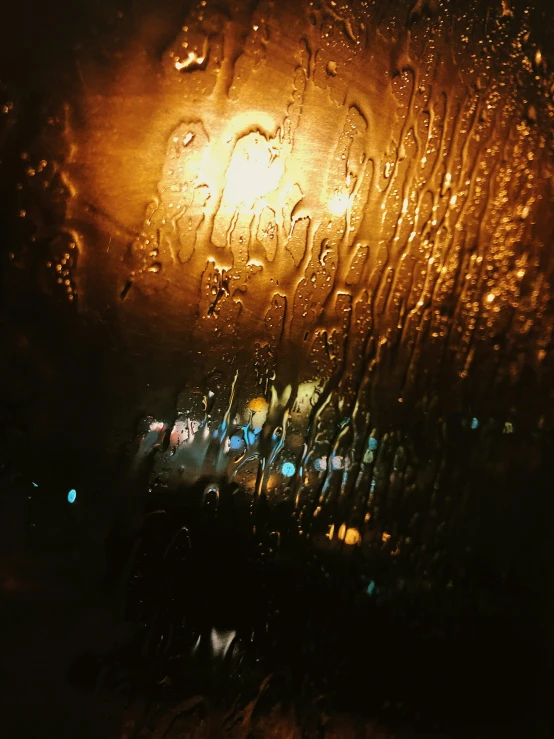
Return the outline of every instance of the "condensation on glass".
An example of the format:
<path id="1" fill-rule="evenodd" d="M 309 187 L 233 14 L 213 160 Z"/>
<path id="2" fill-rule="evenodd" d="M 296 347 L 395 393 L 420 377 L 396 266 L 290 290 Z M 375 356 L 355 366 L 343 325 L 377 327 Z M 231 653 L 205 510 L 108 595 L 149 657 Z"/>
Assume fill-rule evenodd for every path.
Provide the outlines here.
<path id="1" fill-rule="evenodd" d="M 202 0 L 182 10 L 106 10 L 105 20 L 73 43 L 58 95 L 49 81 L 50 99 L 35 111 L 15 80 L 0 79 L 0 148 L 16 175 L 5 187 L 12 205 L 5 300 L 17 317 L 6 321 L 9 350 L 0 365 L 33 445 L 5 435 L 3 449 L 20 447 L 19 459 L 65 445 L 77 457 L 88 444 L 113 460 L 122 441 L 133 439 L 125 473 L 113 485 L 116 502 L 138 529 L 144 492 L 180 504 L 200 484 L 206 517 L 216 516 L 225 490 L 241 490 L 256 527 L 256 509 L 285 510 L 298 539 L 307 539 L 322 553 L 346 552 L 386 566 L 364 574 L 362 598 L 385 599 L 401 592 L 458 592 L 474 552 L 500 576 L 524 570 L 517 505 L 541 508 L 536 486 L 554 419 L 552 331 L 553 123 L 551 49 L 543 47 L 534 6 L 523 2 L 448 2 L 444 0 Z M 95 462 L 72 463 L 70 453 L 31 471 L 29 511 L 46 486 L 55 491 L 74 525 L 82 511 L 96 510 Z M 206 638 L 215 657 L 228 652 L 235 631 L 214 626 Z M 91 335 L 100 349 L 79 346 L 74 363 L 60 359 L 78 337 Z M 30 328 L 43 307 L 50 319 L 48 339 Z M 529 536 L 525 563 L 543 555 L 546 545 Z M 280 549 L 278 525 L 270 546 Z"/>
<path id="2" fill-rule="evenodd" d="M 139 439 L 139 456 L 150 450 L 152 434 L 166 438 L 166 450 L 156 456 L 157 478 L 174 491 L 202 476 L 235 481 L 255 497 L 290 498 L 310 520 L 331 507 L 326 534 L 351 543 L 386 534 L 372 523 L 372 513 L 391 493 L 435 495 L 441 462 L 421 460 L 402 428 L 441 422 L 455 412 L 469 433 L 501 406 L 499 428 L 509 434 L 520 423 L 537 427 L 552 410 L 521 407 L 529 375 L 539 388 L 548 372 L 552 329 L 548 249 L 552 179 L 550 79 L 542 51 L 530 34 L 527 9 L 500 2 L 474 12 L 444 3 L 300 2 L 213 3 L 207 0 L 190 9 L 159 56 L 148 55 L 149 18 L 105 68 L 84 51 L 77 62 L 81 92 L 46 122 L 41 141 L 54 140 L 58 157 L 22 151 L 26 172 L 19 214 L 49 239 L 48 256 L 38 267 L 38 282 L 81 315 L 109 316 L 124 352 L 136 357 L 144 409 L 153 417 L 148 432 Z M 48 225 L 24 202 L 34 203 L 37 188 L 59 203 L 57 223 Z M 173 408 L 157 400 L 147 377 L 154 365 L 157 382 L 175 389 Z M 3 112 L 7 127 L 17 107 L 7 99 Z M 404 546 L 400 530 L 392 549 Z"/>

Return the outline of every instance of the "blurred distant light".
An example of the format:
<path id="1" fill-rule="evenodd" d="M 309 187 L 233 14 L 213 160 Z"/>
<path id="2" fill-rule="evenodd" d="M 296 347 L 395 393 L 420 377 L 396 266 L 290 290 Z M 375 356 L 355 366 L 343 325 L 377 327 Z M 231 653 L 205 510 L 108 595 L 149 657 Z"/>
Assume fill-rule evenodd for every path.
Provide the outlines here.
<path id="1" fill-rule="evenodd" d="M 475 430 L 476 429 L 479 427 L 479 423 L 478 419 L 474 417 L 471 422 L 471 429 Z"/>
<path id="2" fill-rule="evenodd" d="M 170 446 L 176 446 L 180 445 L 183 441 L 187 440 L 189 435 L 189 430 L 187 422 L 179 420 L 180 421 L 176 421 L 171 431 L 170 438 Z"/>
<path id="3" fill-rule="evenodd" d="M 361 538 L 360 534 L 358 530 L 354 528 L 347 528 L 345 532 L 344 539 L 345 544 L 352 546 L 356 545 L 361 543 Z"/>
<path id="4" fill-rule="evenodd" d="M 378 441 L 375 437 L 371 437 L 369 441 L 369 450 L 372 451 L 376 451 L 378 447 Z"/>
<path id="5" fill-rule="evenodd" d="M 67 495 L 67 499 L 70 504 L 72 504 L 76 501 L 77 494 L 75 489 L 71 489 L 68 493 Z"/>
<path id="6" fill-rule="evenodd" d="M 286 477 L 292 477 L 295 473 L 296 472 L 296 468 L 294 464 L 290 462 L 285 462 L 282 467 L 282 474 Z"/>
<path id="7" fill-rule="evenodd" d="M 321 472 L 326 470 L 327 468 L 327 457 L 323 457 L 315 460 L 314 465 L 316 471 Z"/>
<path id="8" fill-rule="evenodd" d="M 32 484 L 36 489 L 38 486 L 38 484 L 34 482 L 32 482 Z"/>
<path id="9" fill-rule="evenodd" d="M 346 544 L 351 546 L 356 545 L 361 543 L 361 536 L 359 532 L 356 528 L 352 527 L 347 528 L 345 524 L 342 524 L 339 529 L 338 534 L 338 538 Z"/>
<path id="10" fill-rule="evenodd" d="M 242 437 L 237 434 L 230 437 L 230 449 L 236 451 L 244 449 L 244 441 Z"/>
<path id="11" fill-rule="evenodd" d="M 266 411 L 268 408 L 268 402 L 263 396 L 259 396 L 249 401 L 248 407 L 252 412 L 257 413 Z"/>
<path id="12" fill-rule="evenodd" d="M 374 461 L 374 456 L 373 451 L 372 451 L 368 449 L 365 453 L 363 458 L 363 462 L 366 464 L 370 464 Z"/>
<path id="13" fill-rule="evenodd" d="M 216 628 L 212 628 L 210 639 L 214 658 L 215 657 L 224 658 L 228 652 L 236 635 L 236 632 L 231 630 L 217 630 Z"/>
<path id="14" fill-rule="evenodd" d="M 374 581 L 373 580 L 369 582 L 369 583 L 366 590 L 367 595 L 371 596 L 375 591 L 376 586 Z"/>

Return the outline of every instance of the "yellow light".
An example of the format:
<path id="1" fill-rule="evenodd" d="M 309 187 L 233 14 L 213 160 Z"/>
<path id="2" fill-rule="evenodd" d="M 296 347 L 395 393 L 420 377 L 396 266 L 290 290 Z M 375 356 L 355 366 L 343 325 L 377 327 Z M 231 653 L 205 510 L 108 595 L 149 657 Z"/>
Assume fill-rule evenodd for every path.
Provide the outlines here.
<path id="1" fill-rule="evenodd" d="M 266 140 L 262 134 L 257 132 L 249 134 L 238 141 L 235 147 L 231 161 L 226 173 L 226 195 L 234 205 L 244 204 L 250 207 L 257 201 L 277 189 L 284 172 L 284 163 L 279 155 L 279 151 Z"/>
<path id="2" fill-rule="evenodd" d="M 269 406 L 268 402 L 264 397 L 260 396 L 253 399 L 248 403 L 248 408 L 253 415 L 250 422 L 253 429 L 261 429 L 267 418 Z"/>
<path id="3" fill-rule="evenodd" d="M 345 544 L 353 546 L 353 545 L 357 545 L 361 543 L 361 538 L 360 534 L 357 529 L 353 528 L 347 528 L 344 539 Z"/>
<path id="4" fill-rule="evenodd" d="M 198 56 L 195 52 L 189 52 L 186 59 L 183 61 L 177 59 L 174 64 L 176 69 L 179 71 L 186 69 L 192 65 L 202 65 L 206 59 L 202 56 Z"/>
<path id="5" fill-rule="evenodd" d="M 346 544 L 350 546 L 357 545 L 361 543 L 361 536 L 359 532 L 356 528 L 351 527 L 347 529 L 345 524 L 342 524 L 339 529 L 338 534 L 338 538 Z"/>
<path id="6" fill-rule="evenodd" d="M 256 412 L 261 412 L 266 410 L 268 406 L 268 402 L 264 397 L 260 396 L 253 399 L 248 403 L 248 407 L 251 411 Z"/>
<path id="7" fill-rule="evenodd" d="M 331 214 L 335 217 L 340 217 L 344 215 L 347 211 L 349 204 L 350 197 L 347 193 L 336 192 L 335 194 L 329 203 L 329 210 Z"/>
<path id="8" fill-rule="evenodd" d="M 488 294 L 486 298 L 487 303 L 492 303 L 495 299 L 495 294 L 491 292 L 491 293 Z"/>

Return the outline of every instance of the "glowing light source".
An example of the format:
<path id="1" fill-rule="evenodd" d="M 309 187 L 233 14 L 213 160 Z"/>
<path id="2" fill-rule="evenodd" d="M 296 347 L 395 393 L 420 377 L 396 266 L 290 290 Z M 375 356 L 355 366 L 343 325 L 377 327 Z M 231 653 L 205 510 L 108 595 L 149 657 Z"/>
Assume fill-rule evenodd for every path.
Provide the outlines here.
<path id="1" fill-rule="evenodd" d="M 67 501 L 71 504 L 73 504 L 76 500 L 77 494 L 75 489 L 72 489 L 68 492 L 67 497 Z"/>
<path id="2" fill-rule="evenodd" d="M 230 630 L 218 630 L 213 627 L 210 636 L 211 645 L 214 657 L 219 658 L 224 658 L 231 647 L 237 632 Z"/>
<path id="3" fill-rule="evenodd" d="M 328 207 L 331 214 L 335 217 L 340 217 L 344 215 L 347 211 L 349 204 L 350 198 L 347 193 L 336 192 L 330 201 Z"/>
<path id="4" fill-rule="evenodd" d="M 478 428 L 479 426 L 479 421 L 478 419 L 474 417 L 471 422 L 471 429 L 474 430 Z"/>
<path id="5" fill-rule="evenodd" d="M 186 421 L 176 421 L 171 432 L 170 438 L 170 442 L 171 446 L 178 446 L 184 441 L 188 439 L 189 433 L 188 425 Z"/>
<path id="6" fill-rule="evenodd" d="M 351 527 L 347 528 L 345 524 L 342 524 L 339 529 L 338 534 L 338 538 L 346 544 L 350 546 L 357 545 L 361 543 L 361 536 L 359 532 L 356 528 Z"/>
<path id="7" fill-rule="evenodd" d="M 234 434 L 230 439 L 230 443 L 229 445 L 231 450 L 235 451 L 242 450 L 245 445 L 243 438 L 237 434 Z"/>
<path id="8" fill-rule="evenodd" d="M 296 472 L 296 468 L 294 464 L 290 462 L 285 462 L 282 467 L 282 474 L 286 477 L 292 477 L 295 473 Z"/>
<path id="9" fill-rule="evenodd" d="M 268 404 L 267 400 L 263 397 L 257 397 L 253 399 L 248 403 L 248 408 L 255 413 L 260 412 L 267 410 Z"/>
<path id="10" fill-rule="evenodd" d="M 277 189 L 284 172 L 284 163 L 279 155 L 279 150 L 261 134 L 257 132 L 249 134 L 238 141 L 235 147 L 231 161 L 226 173 L 226 183 L 225 196 L 234 206 L 244 204 L 250 207 L 256 201 Z"/>
<path id="11" fill-rule="evenodd" d="M 342 456 L 335 456 L 332 458 L 331 465 L 332 469 L 337 470 L 343 469 L 344 465 L 344 461 Z"/>
<path id="12" fill-rule="evenodd" d="M 321 472 L 326 470 L 327 468 L 327 459 L 326 457 L 322 457 L 315 460 L 314 467 L 317 472 Z"/>
<path id="13" fill-rule="evenodd" d="M 194 52 L 189 52 L 186 59 L 182 60 L 177 59 L 174 64 L 175 68 L 179 71 L 186 69 L 192 66 L 200 66 L 204 63 L 205 59 L 203 56 L 199 56 Z"/>

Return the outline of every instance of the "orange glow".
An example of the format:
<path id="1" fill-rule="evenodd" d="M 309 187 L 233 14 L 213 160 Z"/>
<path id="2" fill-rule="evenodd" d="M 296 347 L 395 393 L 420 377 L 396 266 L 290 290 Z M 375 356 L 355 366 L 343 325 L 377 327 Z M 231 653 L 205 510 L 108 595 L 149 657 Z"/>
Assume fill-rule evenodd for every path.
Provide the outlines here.
<path id="1" fill-rule="evenodd" d="M 206 59 L 203 57 L 198 55 L 194 52 L 189 52 L 186 59 L 184 61 L 176 59 L 174 63 L 176 69 L 179 71 L 187 68 L 194 64 L 198 65 L 202 65 Z"/>
<path id="2" fill-rule="evenodd" d="M 357 545 L 361 543 L 361 536 L 359 532 L 356 528 L 351 527 L 347 529 L 345 524 L 342 524 L 339 529 L 338 534 L 338 538 L 348 545 L 351 546 Z"/>
<path id="3" fill-rule="evenodd" d="M 248 408 L 255 413 L 262 412 L 267 410 L 268 404 L 267 400 L 262 396 L 250 400 L 248 404 Z"/>

